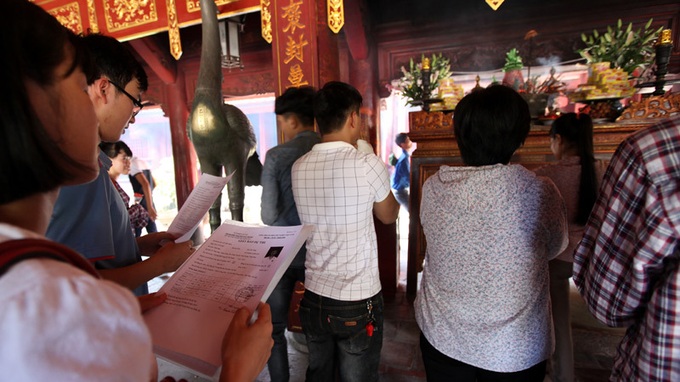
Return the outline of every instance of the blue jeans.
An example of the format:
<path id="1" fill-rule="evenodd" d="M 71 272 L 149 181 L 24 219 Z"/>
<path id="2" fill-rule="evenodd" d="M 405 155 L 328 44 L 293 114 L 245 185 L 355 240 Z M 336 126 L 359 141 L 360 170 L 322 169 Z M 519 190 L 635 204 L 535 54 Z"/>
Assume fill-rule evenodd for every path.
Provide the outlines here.
<path id="1" fill-rule="evenodd" d="M 272 336 L 274 343 L 268 363 L 268 368 L 271 380 L 273 382 L 289 381 L 289 366 L 287 348 L 287 341 L 285 336 L 285 332 L 288 322 L 288 316 L 290 303 L 296 282 L 299 281 L 304 282 L 304 268 L 296 268 L 290 267 L 286 271 L 273 291 L 267 301 L 271 308 L 273 329 Z"/>
<path id="2" fill-rule="evenodd" d="M 340 301 L 320 296 L 306 289 L 300 308 L 300 317 L 309 350 L 309 365 L 306 375 L 306 382 L 315 381 L 326 382 L 335 380 L 336 366 L 341 382 L 377 382 L 383 334 L 383 298 L 381 292 L 369 299 L 358 301 Z M 370 300 L 372 305 L 374 331 L 371 337 L 367 333 L 367 325 L 370 319 L 366 303 Z"/>

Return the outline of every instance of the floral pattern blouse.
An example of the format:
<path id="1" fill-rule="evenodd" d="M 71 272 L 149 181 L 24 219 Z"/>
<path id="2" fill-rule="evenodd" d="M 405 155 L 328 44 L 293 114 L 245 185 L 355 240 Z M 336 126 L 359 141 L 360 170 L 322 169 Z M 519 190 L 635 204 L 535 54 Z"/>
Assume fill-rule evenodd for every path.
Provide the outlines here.
<path id="1" fill-rule="evenodd" d="M 453 359 L 487 370 L 499 372 L 514 372 L 524 370 L 548 358 L 553 350 L 552 320 L 550 311 L 548 261 L 558 255 L 568 243 L 566 211 L 563 200 L 551 180 L 539 177 L 520 165 L 498 165 L 476 167 L 443 167 L 423 184 L 420 216 L 427 244 L 427 248 L 421 285 L 415 304 L 417 322 L 427 340 L 438 350 Z"/>

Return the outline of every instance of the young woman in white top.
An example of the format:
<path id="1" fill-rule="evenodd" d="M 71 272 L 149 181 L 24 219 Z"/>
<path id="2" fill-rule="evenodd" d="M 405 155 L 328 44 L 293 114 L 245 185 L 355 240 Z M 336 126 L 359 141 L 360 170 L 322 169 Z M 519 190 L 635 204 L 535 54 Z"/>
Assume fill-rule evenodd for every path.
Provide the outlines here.
<path id="1" fill-rule="evenodd" d="M 19 249 L 31 256 L 5 265 L 0 273 L 0 380 L 35 381 L 48 380 L 71 381 L 146 381 L 157 380 L 150 336 L 140 312 L 162 302 L 162 295 L 138 301 L 130 291 L 112 282 L 99 279 L 95 270 L 77 254 L 44 238 L 59 187 L 91 181 L 99 172 L 97 118 L 87 92 L 86 73 L 89 69 L 87 53 L 80 45 L 80 39 L 38 6 L 26 0 L 4 0 L 0 18 L 0 50 L 8 58 L 0 61 L 0 153 L 0 254 L 0 264 Z M 264 305 L 257 323 L 247 326 L 249 311 L 239 311 L 226 335 L 223 348 L 224 364 L 221 381 L 252 381 L 263 367 L 272 345 L 269 309 Z M 50 248 L 34 250 L 26 248 Z"/>

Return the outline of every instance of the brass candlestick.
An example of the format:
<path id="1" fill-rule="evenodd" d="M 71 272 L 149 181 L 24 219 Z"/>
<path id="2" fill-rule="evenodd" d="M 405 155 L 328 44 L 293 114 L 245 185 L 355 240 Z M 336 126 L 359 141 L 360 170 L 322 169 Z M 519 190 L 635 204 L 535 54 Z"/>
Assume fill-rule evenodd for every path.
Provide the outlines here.
<path id="1" fill-rule="evenodd" d="M 668 65 L 672 48 L 671 31 L 670 29 L 663 29 L 655 45 L 656 55 L 655 59 L 657 68 L 656 66 L 655 76 L 656 74 L 655 89 L 652 95 L 663 95 L 665 92 L 663 88 L 666 82 L 665 80 L 665 76 L 668 70 Z"/>
<path id="2" fill-rule="evenodd" d="M 430 105 L 427 101 L 430 96 L 430 89 L 429 91 L 430 83 L 430 77 L 431 71 L 430 62 L 429 58 L 425 57 L 422 60 L 422 89 L 423 111 L 430 111 Z"/>
<path id="3" fill-rule="evenodd" d="M 436 103 L 440 103 L 444 100 L 437 98 L 430 98 L 430 94 L 431 78 L 430 80 L 431 70 L 430 59 L 426 57 L 423 57 L 421 65 L 421 98 L 413 102 L 412 101 L 412 105 L 422 105 L 422 110 L 428 112 L 430 111 L 430 105 Z"/>

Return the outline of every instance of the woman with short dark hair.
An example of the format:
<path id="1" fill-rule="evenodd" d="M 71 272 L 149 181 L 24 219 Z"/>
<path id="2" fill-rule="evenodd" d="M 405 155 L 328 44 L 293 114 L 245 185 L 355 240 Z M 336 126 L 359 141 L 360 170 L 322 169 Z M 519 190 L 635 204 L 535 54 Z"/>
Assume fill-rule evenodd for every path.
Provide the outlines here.
<path id="1" fill-rule="evenodd" d="M 454 130 L 464 165 L 459 167 L 443 166 L 423 184 L 421 204 L 421 221 L 427 243 L 427 248 L 421 285 L 415 304 L 416 318 L 421 331 L 421 348 L 428 381 L 494 381 L 543 381 L 547 361 L 552 351 L 548 269 L 548 260 L 558 255 L 567 244 L 566 227 L 566 214 L 563 201 L 553 183 L 516 164 L 508 164 L 513 154 L 523 143 L 530 129 L 529 105 L 514 90 L 498 85 L 469 94 L 460 101 L 454 113 Z"/>

